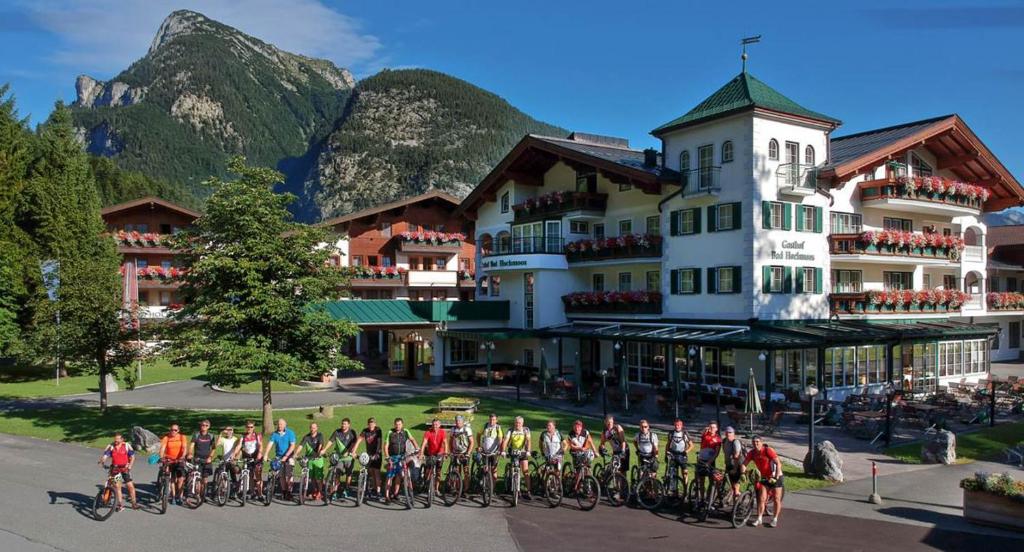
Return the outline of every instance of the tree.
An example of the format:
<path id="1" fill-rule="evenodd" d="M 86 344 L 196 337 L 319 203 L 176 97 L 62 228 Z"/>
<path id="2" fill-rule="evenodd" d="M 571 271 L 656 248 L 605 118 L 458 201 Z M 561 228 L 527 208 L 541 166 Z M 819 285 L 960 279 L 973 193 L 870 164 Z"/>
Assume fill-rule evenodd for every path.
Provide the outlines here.
<path id="1" fill-rule="evenodd" d="M 8 95 L 9 85 L 0 85 L 0 356 L 13 355 L 18 351 L 20 340 L 19 320 L 27 293 L 24 277 L 30 258 L 26 250 L 25 235 L 14 225 L 14 203 L 22 189 L 31 152 L 30 134 L 27 129 L 25 120 L 18 117 L 14 99 Z"/>
<path id="2" fill-rule="evenodd" d="M 245 166 L 243 158 L 235 158 L 228 163 L 228 171 L 240 175 L 236 181 L 222 181 L 215 177 L 207 182 L 213 193 L 193 227 L 178 234 L 173 245 L 186 272 L 180 289 L 184 296 L 185 307 L 175 315 L 178 332 L 175 342 L 176 364 L 197 364 L 205 361 L 210 382 L 233 387 L 256 379 L 261 382 L 264 432 L 272 427 L 271 380 L 293 381 L 303 377 L 317 377 L 336 368 L 360 369 L 363 365 L 340 354 L 341 345 L 359 331 L 353 322 L 332 319 L 319 305 L 335 297 L 346 282 L 341 272 L 327 265 L 331 250 L 320 245 L 329 242 L 325 229 L 294 223 L 287 208 L 295 196 L 274 194 L 272 187 L 284 177 L 271 169 Z"/>

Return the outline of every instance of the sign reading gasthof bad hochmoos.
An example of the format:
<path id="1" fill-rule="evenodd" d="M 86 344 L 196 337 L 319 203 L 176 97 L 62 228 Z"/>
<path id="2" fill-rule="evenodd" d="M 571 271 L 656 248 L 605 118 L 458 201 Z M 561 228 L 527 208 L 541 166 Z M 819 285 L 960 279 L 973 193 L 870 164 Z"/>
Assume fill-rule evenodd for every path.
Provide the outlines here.
<path id="1" fill-rule="evenodd" d="M 783 240 L 781 243 L 781 250 L 772 250 L 770 254 L 771 260 L 815 261 L 815 255 L 804 252 L 806 241 L 797 241 Z"/>

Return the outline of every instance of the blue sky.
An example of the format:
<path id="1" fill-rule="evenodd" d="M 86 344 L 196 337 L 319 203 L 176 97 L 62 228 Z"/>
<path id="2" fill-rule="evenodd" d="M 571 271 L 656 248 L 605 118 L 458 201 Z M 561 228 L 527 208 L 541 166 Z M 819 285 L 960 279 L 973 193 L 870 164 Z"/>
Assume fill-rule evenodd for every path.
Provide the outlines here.
<path id="1" fill-rule="evenodd" d="M 749 71 L 806 107 L 843 119 L 839 135 L 957 111 L 1018 178 L 1024 178 L 1024 153 L 1017 138 L 1024 126 L 1022 107 L 1024 3 L 971 1 L 891 2 L 699 2 L 522 0 L 510 2 L 392 0 L 369 2 L 290 0 L 135 2 L 128 0 L 7 0 L 0 9 L 0 82 L 11 83 L 21 111 L 37 122 L 46 116 L 56 98 L 74 99 L 74 77 L 81 72 L 106 80 L 143 55 L 162 18 L 173 9 L 186 6 L 289 50 L 331 59 L 363 78 L 384 67 L 425 67 L 450 73 L 496 93 L 534 117 L 572 129 L 627 137 L 636 148 L 656 143 L 647 131 L 689 109 L 740 71 L 740 37 L 763 34 L 763 42 L 750 48 Z"/>

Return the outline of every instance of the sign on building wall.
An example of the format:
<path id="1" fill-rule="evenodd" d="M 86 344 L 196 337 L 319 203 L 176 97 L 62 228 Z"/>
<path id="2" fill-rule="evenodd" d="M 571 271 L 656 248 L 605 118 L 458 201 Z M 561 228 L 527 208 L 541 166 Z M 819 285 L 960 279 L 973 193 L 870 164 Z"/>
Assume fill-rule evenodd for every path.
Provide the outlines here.
<path id="1" fill-rule="evenodd" d="M 541 269 L 567 269 L 568 266 L 564 255 L 538 254 L 529 254 L 525 255 L 512 255 L 496 257 L 484 257 L 478 265 L 480 270 L 486 272 L 508 270 L 506 271 Z"/>
<path id="2" fill-rule="evenodd" d="M 806 241 L 789 240 L 783 240 L 780 244 L 773 246 L 770 252 L 770 259 L 781 261 L 814 261 L 816 257 L 814 254 L 805 251 L 806 245 Z"/>

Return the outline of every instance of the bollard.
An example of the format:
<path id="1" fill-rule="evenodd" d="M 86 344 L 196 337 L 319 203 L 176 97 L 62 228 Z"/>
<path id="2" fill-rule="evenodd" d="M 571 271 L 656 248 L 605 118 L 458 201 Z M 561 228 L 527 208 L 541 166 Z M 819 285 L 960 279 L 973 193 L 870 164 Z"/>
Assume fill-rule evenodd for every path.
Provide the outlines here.
<path id="1" fill-rule="evenodd" d="M 878 470 L 876 462 L 872 461 L 872 492 L 868 499 L 870 503 L 880 505 L 882 502 L 880 495 L 878 494 L 877 483 Z"/>

